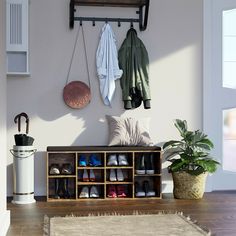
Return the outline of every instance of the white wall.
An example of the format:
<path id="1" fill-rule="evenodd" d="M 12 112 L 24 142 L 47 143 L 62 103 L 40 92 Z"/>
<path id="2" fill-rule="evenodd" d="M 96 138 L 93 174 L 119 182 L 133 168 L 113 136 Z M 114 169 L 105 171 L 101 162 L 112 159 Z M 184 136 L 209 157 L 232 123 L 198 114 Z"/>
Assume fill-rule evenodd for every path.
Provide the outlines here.
<path id="1" fill-rule="evenodd" d="M 173 125 L 173 119 L 178 118 L 187 119 L 191 128 L 202 128 L 202 122 L 202 1 L 188 0 L 161 0 L 151 1 L 148 29 L 145 32 L 137 32 L 145 44 L 149 53 L 150 61 L 150 82 L 152 97 L 152 110 L 144 110 L 143 106 L 135 110 L 125 112 L 121 98 L 121 89 L 118 81 L 115 96 L 112 104 L 112 108 L 104 106 L 100 98 L 98 81 L 95 69 L 95 54 L 98 43 L 102 23 L 96 23 L 96 27 L 92 27 L 91 23 L 84 23 L 89 62 L 89 66 L 92 84 L 92 100 L 89 106 L 81 110 L 72 110 L 65 105 L 62 99 L 62 91 L 66 81 L 66 77 L 75 37 L 76 30 L 70 30 L 68 26 L 68 1 L 64 0 L 30 0 L 30 68 L 31 74 L 30 78 L 8 78 L 7 91 L 8 123 L 8 150 L 12 147 L 14 141 L 13 136 L 17 131 L 17 127 L 13 121 L 15 115 L 23 111 L 27 112 L 31 118 L 30 133 L 35 139 L 35 145 L 38 150 L 35 160 L 35 191 L 37 195 L 45 195 L 45 174 L 45 151 L 47 146 L 58 145 L 106 145 L 108 141 L 108 130 L 105 114 L 141 117 L 151 117 L 151 135 L 156 143 L 162 142 L 172 138 L 177 138 L 177 133 Z M 85 7 L 80 9 L 80 14 L 123 17 L 128 15 L 136 16 L 134 9 L 100 8 L 89 8 Z M 88 81 L 84 70 L 85 66 L 82 47 L 77 49 L 76 61 L 73 65 L 71 80 L 77 80 Z M 111 23 L 117 38 L 119 47 L 126 35 L 129 25 L 124 23 L 119 29 L 116 24 Z M 12 158 L 9 153 L 8 164 L 8 194 L 12 195 Z M 164 191 L 172 191 L 168 186 L 170 177 L 166 173 L 163 179 Z"/>
<path id="2" fill-rule="evenodd" d="M 5 10 L 4 12 L 5 6 L 4 1 L 0 1 L 0 56 L 1 54 L 0 61 L 0 178 L 1 182 L 0 201 L 0 236 L 1 236 L 5 235 L 9 226 L 10 222 L 10 212 L 6 210 L 6 160 L 7 156 L 6 151 L 7 146 L 6 137 L 6 84 L 5 61 L 5 56 L 4 58 L 5 52 Z"/>

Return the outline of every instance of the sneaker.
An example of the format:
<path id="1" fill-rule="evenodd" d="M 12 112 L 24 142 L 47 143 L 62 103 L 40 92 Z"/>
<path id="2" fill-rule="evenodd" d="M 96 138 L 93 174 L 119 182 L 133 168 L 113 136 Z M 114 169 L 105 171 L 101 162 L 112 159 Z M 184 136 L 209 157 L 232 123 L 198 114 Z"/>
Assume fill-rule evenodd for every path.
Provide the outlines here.
<path id="1" fill-rule="evenodd" d="M 96 186 L 92 186 L 90 190 L 90 198 L 98 198 L 99 196 L 98 190 Z"/>
<path id="2" fill-rule="evenodd" d="M 128 166 L 129 165 L 127 159 L 126 155 L 122 154 L 119 154 L 118 157 L 118 165 L 121 166 Z"/>
<path id="3" fill-rule="evenodd" d="M 150 155 L 146 156 L 145 157 L 145 164 L 146 174 L 154 174 L 155 171 L 154 170 L 153 156 L 152 154 L 149 156 Z"/>
<path id="4" fill-rule="evenodd" d="M 150 187 L 150 185 L 148 181 L 144 181 L 143 184 L 143 189 L 144 187 L 146 197 L 151 197 L 155 196 L 155 191 L 153 191 Z"/>
<path id="5" fill-rule="evenodd" d="M 84 182 L 88 182 L 89 180 L 88 171 L 85 169 L 83 173 L 83 180 Z"/>
<path id="6" fill-rule="evenodd" d="M 51 164 L 49 172 L 50 175 L 59 175 L 60 173 L 60 169 L 59 164 Z"/>
<path id="7" fill-rule="evenodd" d="M 111 169 L 110 172 L 110 176 L 109 177 L 110 181 L 113 181 L 111 182 L 116 181 L 117 181 L 115 169 Z"/>
<path id="8" fill-rule="evenodd" d="M 96 156 L 98 155 L 92 154 L 89 159 L 89 162 L 90 166 L 95 166 L 96 167 L 97 166 L 101 166 L 101 162 L 99 158 Z"/>
<path id="9" fill-rule="evenodd" d="M 142 188 L 138 182 L 135 182 L 135 196 L 138 197 L 145 197 L 146 195 Z"/>
<path id="10" fill-rule="evenodd" d="M 89 180 L 93 182 L 95 181 L 95 175 L 93 169 L 90 169 L 89 174 Z"/>
<path id="11" fill-rule="evenodd" d="M 127 196 L 125 192 L 125 186 L 121 185 L 118 185 L 117 188 L 117 196 L 118 198 L 122 198 Z"/>
<path id="12" fill-rule="evenodd" d="M 142 156 L 137 158 L 136 161 L 136 168 L 135 168 L 136 170 L 136 174 L 145 174 L 145 157 L 143 154 Z"/>
<path id="13" fill-rule="evenodd" d="M 87 163 L 86 156 L 85 155 L 81 155 L 79 161 L 79 166 L 85 167 L 86 165 L 87 167 Z"/>
<path id="14" fill-rule="evenodd" d="M 80 196 L 79 194 L 79 198 L 89 198 L 89 190 L 88 186 L 84 186 L 81 191 Z"/>
<path id="15" fill-rule="evenodd" d="M 116 198 L 117 196 L 116 187 L 113 185 L 109 185 L 108 190 L 108 195 L 106 195 L 110 198 Z"/>
<path id="16" fill-rule="evenodd" d="M 67 175 L 71 175 L 73 172 L 73 168 L 71 164 L 70 163 L 66 163 L 62 165 L 61 175 L 62 174 Z"/>
<path id="17" fill-rule="evenodd" d="M 123 173 L 121 169 L 117 169 L 117 180 L 120 181 L 124 181 L 124 177 Z"/>
<path id="18" fill-rule="evenodd" d="M 115 155 L 110 155 L 107 163 L 108 166 L 117 166 L 118 164 L 116 155 L 114 154 Z"/>

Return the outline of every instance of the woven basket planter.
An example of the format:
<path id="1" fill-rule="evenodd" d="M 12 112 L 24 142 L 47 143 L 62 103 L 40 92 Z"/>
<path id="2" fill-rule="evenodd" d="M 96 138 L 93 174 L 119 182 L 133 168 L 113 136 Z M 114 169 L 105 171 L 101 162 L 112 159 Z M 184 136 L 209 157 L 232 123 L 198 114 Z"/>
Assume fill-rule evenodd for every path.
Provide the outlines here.
<path id="1" fill-rule="evenodd" d="M 205 186 L 206 178 L 208 173 L 207 172 L 196 176 L 188 174 L 187 172 L 173 172 L 172 175 L 174 183 L 174 187 L 173 194 L 174 192 L 174 197 L 180 199 L 201 199 L 203 196 L 205 190 Z"/>

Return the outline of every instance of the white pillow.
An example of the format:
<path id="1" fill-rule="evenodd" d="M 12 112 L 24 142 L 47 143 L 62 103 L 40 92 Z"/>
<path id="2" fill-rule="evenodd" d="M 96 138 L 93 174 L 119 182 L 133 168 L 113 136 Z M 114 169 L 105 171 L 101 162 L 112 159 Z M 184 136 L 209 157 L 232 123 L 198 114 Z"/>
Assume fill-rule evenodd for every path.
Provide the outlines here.
<path id="1" fill-rule="evenodd" d="M 125 117 L 109 116 L 107 114 L 107 118 L 109 126 L 109 146 L 153 146 L 153 142 L 152 141 L 149 134 L 149 128 L 150 118 L 143 118 L 137 119 L 129 117 Z"/>

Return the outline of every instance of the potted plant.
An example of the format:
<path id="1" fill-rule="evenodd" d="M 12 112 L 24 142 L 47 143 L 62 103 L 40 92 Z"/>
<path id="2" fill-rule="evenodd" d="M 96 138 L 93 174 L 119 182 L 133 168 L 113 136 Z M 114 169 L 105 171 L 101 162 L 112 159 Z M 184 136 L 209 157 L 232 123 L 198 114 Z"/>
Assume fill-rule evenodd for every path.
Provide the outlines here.
<path id="1" fill-rule="evenodd" d="M 211 151 L 214 146 L 206 134 L 198 130 L 194 131 L 189 131 L 188 129 L 186 120 L 182 120 L 176 119 L 174 125 L 178 130 L 181 136 L 181 140 L 173 140 L 166 142 L 163 146 L 164 156 L 167 161 L 171 162 L 168 168 L 172 175 L 174 184 L 174 188 L 173 192 L 175 198 L 188 199 L 199 199 L 203 196 L 205 189 L 205 184 L 206 178 L 208 173 L 212 173 L 216 171 L 219 163 L 209 156 Z"/>

